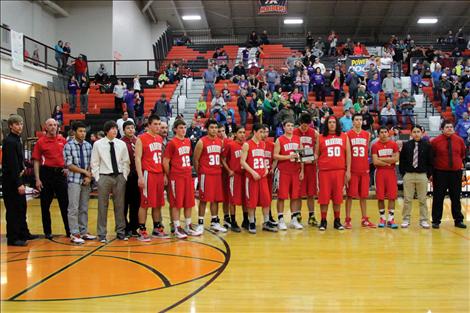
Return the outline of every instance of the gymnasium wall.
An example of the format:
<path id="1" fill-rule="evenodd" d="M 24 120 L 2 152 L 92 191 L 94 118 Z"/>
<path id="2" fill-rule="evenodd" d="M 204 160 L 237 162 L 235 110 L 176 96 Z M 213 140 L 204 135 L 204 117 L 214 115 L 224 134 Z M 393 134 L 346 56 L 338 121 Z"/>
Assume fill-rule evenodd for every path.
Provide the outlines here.
<path id="1" fill-rule="evenodd" d="M 0 93 L 1 113 L 1 119 L 7 119 L 10 114 L 17 114 L 17 107 L 23 107 L 23 102 L 29 102 L 31 96 L 34 96 L 36 88 L 33 84 L 27 84 L 13 81 L 2 77 L 0 87 L 2 92 Z"/>

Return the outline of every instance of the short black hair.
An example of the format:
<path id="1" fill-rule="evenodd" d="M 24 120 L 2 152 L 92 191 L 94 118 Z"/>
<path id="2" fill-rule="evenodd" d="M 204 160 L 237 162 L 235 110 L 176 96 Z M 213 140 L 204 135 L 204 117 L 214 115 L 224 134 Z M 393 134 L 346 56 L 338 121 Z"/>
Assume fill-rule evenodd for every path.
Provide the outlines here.
<path id="1" fill-rule="evenodd" d="M 286 119 L 282 122 L 282 126 L 284 126 L 288 123 L 290 123 L 295 124 L 293 120 L 289 118 L 287 119 Z"/>
<path id="2" fill-rule="evenodd" d="M 307 113 L 302 113 L 304 114 L 301 114 L 299 122 L 301 123 L 299 124 L 310 124 L 312 120 L 311 115 Z"/>
<path id="3" fill-rule="evenodd" d="M 240 130 L 243 129 L 245 129 L 245 127 L 241 125 L 236 125 L 234 128 L 233 126 L 232 133 L 235 134 Z"/>
<path id="4" fill-rule="evenodd" d="M 381 130 L 386 130 L 388 134 L 389 129 L 385 126 L 380 126 L 378 130 L 378 132 L 379 134 Z"/>
<path id="5" fill-rule="evenodd" d="M 412 131 L 414 128 L 417 128 L 421 130 L 423 132 L 425 132 L 425 129 L 422 125 L 416 124 L 412 127 Z"/>
<path id="6" fill-rule="evenodd" d="M 214 119 L 208 119 L 205 124 L 205 128 L 207 129 L 211 126 L 209 125 L 217 125 L 218 128 L 218 122 Z"/>
<path id="7" fill-rule="evenodd" d="M 328 121 L 333 118 L 336 122 L 335 136 L 340 136 L 342 129 L 341 123 L 340 123 L 338 118 L 334 115 L 330 115 L 326 120 L 325 122 L 325 126 L 323 128 L 322 135 L 325 137 L 329 135 Z"/>
<path id="8" fill-rule="evenodd" d="M 72 124 L 72 129 L 74 132 L 78 130 L 78 128 L 85 128 L 85 130 L 87 126 L 82 122 L 81 121 L 77 121 Z"/>
<path id="9" fill-rule="evenodd" d="M 148 125 L 149 125 L 155 120 L 159 121 L 160 119 L 161 118 L 157 115 L 153 114 L 149 116 L 148 119 Z"/>
<path id="10" fill-rule="evenodd" d="M 112 128 L 116 128 L 117 129 L 118 127 L 115 121 L 111 120 L 107 121 L 106 121 L 103 127 L 103 130 L 106 135 Z"/>
<path id="11" fill-rule="evenodd" d="M 135 124 L 131 121 L 127 120 L 129 121 L 124 122 L 123 125 L 123 130 L 125 130 L 127 126 L 130 126 L 131 125 L 135 127 Z"/>
<path id="12" fill-rule="evenodd" d="M 260 129 L 264 129 L 265 127 L 265 125 L 257 123 L 258 124 L 254 124 L 253 127 L 253 131 L 256 132 L 260 130 Z"/>
<path id="13" fill-rule="evenodd" d="M 186 126 L 186 122 L 185 121 L 181 119 L 177 119 L 173 124 L 173 129 L 177 129 L 179 125 L 180 126 L 181 125 Z"/>
<path id="14" fill-rule="evenodd" d="M 445 126 L 449 124 L 451 124 L 453 127 L 454 125 L 451 120 L 445 119 L 447 120 L 444 120 L 441 124 L 441 129 L 444 129 Z"/>
<path id="15" fill-rule="evenodd" d="M 356 113 L 354 114 L 353 114 L 352 119 L 353 121 L 355 117 L 359 117 L 363 118 L 363 115 L 360 113 Z"/>

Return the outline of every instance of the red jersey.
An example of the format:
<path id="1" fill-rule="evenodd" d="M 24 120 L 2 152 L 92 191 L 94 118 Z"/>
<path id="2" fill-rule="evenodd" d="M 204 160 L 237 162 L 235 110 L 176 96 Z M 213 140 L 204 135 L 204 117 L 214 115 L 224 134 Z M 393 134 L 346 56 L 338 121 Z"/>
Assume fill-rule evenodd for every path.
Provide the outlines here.
<path id="1" fill-rule="evenodd" d="M 39 139 L 35 145 L 32 156 L 33 159 L 39 161 L 42 166 L 53 167 L 58 167 L 63 168 L 65 164 L 63 153 L 64 146 L 66 143 L 65 137 L 58 135 L 54 137 L 43 136 Z"/>
<path id="2" fill-rule="evenodd" d="M 392 140 L 388 140 L 387 142 L 383 143 L 379 140 L 375 143 L 374 143 L 371 149 L 371 153 L 376 155 L 380 158 L 392 157 L 394 153 L 399 152 L 399 148 L 397 143 L 396 142 Z M 380 169 L 395 170 L 395 164 L 392 164 L 388 166 L 376 166 L 377 169 Z"/>
<path id="3" fill-rule="evenodd" d="M 153 136 L 149 133 L 145 133 L 139 136 L 142 144 L 142 159 L 141 157 L 142 170 L 154 173 L 163 173 L 162 162 L 162 157 L 163 141 L 160 135 Z"/>
<path id="4" fill-rule="evenodd" d="M 319 147 L 318 168 L 320 171 L 337 170 L 346 170 L 346 157 L 347 137 L 345 133 L 341 133 L 340 136 L 335 135 L 331 135 L 326 136 L 320 135 L 319 138 Z"/>
<path id="5" fill-rule="evenodd" d="M 235 140 L 225 143 L 224 142 L 223 156 L 225 157 L 228 167 L 233 171 L 237 173 L 241 173 L 242 169 L 240 160 L 242 147 L 243 143 L 239 143 L 239 142 Z"/>
<path id="6" fill-rule="evenodd" d="M 220 158 L 221 156 L 223 144 L 221 139 L 216 136 L 213 140 L 207 136 L 205 136 L 200 139 L 203 143 L 203 147 L 201 155 L 199 161 L 199 174 L 207 174 L 214 175 L 221 174 L 222 170 Z"/>
<path id="7" fill-rule="evenodd" d="M 278 141 L 280 146 L 280 150 L 279 154 L 287 156 L 292 153 L 296 153 L 296 150 L 300 149 L 300 138 L 294 134 L 291 139 L 287 138 L 284 134 L 278 138 Z M 284 173 L 291 173 L 291 174 L 300 172 L 301 167 L 300 163 L 292 160 L 283 160 L 278 162 L 278 169 Z"/>
<path id="8" fill-rule="evenodd" d="M 265 146 L 266 148 L 265 142 L 261 141 L 257 144 L 254 140 L 250 139 L 252 140 L 247 141 L 249 147 L 246 160 L 247 164 L 257 173 L 262 177 L 264 176 L 266 167 L 265 166 Z M 251 178 L 251 175 L 247 175 Z"/>
<path id="9" fill-rule="evenodd" d="M 190 157 L 192 153 L 191 144 L 189 138 L 180 139 L 175 136 L 167 145 L 164 153 L 164 157 L 170 159 L 170 175 L 179 176 L 191 176 L 192 172 L 191 160 Z"/>
<path id="10" fill-rule="evenodd" d="M 346 133 L 349 139 L 351 148 L 351 173 L 360 173 L 369 172 L 369 147 L 368 147 L 370 135 L 366 130 L 362 130 L 358 133 L 352 129 Z"/>
<path id="11" fill-rule="evenodd" d="M 266 140 L 265 143 L 265 166 L 268 170 L 271 169 L 273 161 L 274 146 L 274 142 L 270 141 L 271 140 Z"/>
<path id="12" fill-rule="evenodd" d="M 300 137 L 300 143 L 302 144 L 303 148 L 311 148 L 313 152 L 314 151 L 316 142 L 316 137 L 315 130 L 309 127 L 304 133 L 300 128 L 295 128 L 293 134 Z M 313 163 L 307 163 L 309 164 L 304 164 L 304 166 L 309 167 L 315 166 L 315 164 Z"/>

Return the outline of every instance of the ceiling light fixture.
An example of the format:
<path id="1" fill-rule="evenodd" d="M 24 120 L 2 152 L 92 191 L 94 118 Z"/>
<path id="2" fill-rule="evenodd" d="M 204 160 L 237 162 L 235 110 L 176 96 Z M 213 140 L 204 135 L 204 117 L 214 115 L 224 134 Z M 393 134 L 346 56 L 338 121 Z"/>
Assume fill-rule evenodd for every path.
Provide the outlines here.
<path id="1" fill-rule="evenodd" d="M 186 15 L 182 16 L 182 19 L 188 21 L 192 21 L 201 20 L 201 16 L 199 15 Z"/>
<path id="2" fill-rule="evenodd" d="M 295 24 L 303 24 L 303 19 L 299 18 L 286 18 L 288 19 L 284 19 L 284 24 L 290 25 Z"/>
<path id="3" fill-rule="evenodd" d="M 438 19 L 436 18 L 431 17 L 427 17 L 425 18 L 419 18 L 417 22 L 419 24 L 434 24 L 438 22 Z"/>

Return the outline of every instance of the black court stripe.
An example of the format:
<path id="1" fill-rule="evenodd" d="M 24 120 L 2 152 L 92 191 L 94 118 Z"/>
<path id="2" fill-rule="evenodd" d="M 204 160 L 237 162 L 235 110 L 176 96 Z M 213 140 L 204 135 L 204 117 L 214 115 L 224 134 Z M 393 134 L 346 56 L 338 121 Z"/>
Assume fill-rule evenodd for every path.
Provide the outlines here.
<path id="1" fill-rule="evenodd" d="M 18 293 L 8 299 L 8 300 L 12 301 L 31 290 L 37 286 L 48 280 L 58 274 L 71 267 L 92 254 L 97 251 L 104 247 L 108 244 L 114 241 L 116 239 L 113 239 L 105 244 L 98 247 L 83 255 L 67 265 L 58 270 L 54 272 L 42 279 L 30 286 Z"/>
<path id="2" fill-rule="evenodd" d="M 82 256 L 82 254 L 65 254 L 61 255 L 53 255 L 45 256 L 31 257 L 18 259 L 10 260 L 4 263 L 9 263 L 13 262 L 24 261 L 35 259 L 49 258 L 71 256 Z"/>
<path id="3" fill-rule="evenodd" d="M 183 303 L 194 296 L 201 291 L 207 287 L 224 272 L 230 260 L 231 256 L 231 252 L 230 247 L 226 241 L 221 237 L 220 237 L 211 231 L 208 231 L 215 236 L 220 240 L 221 240 L 225 247 L 226 251 L 225 255 L 226 257 L 224 262 L 220 268 L 215 275 L 208 280 L 208 281 L 191 293 L 173 304 L 162 310 L 159 312 L 162 313 L 167 312 L 172 309 Z"/>
<path id="4" fill-rule="evenodd" d="M 205 261 L 213 262 L 221 264 L 223 264 L 223 262 L 216 260 L 205 258 L 189 256 L 173 254 L 162 253 L 152 252 L 131 251 L 111 250 L 102 250 L 101 253 L 105 253 L 109 252 L 118 253 L 138 254 L 147 254 L 154 255 L 171 256 L 183 258 L 195 259 Z"/>

